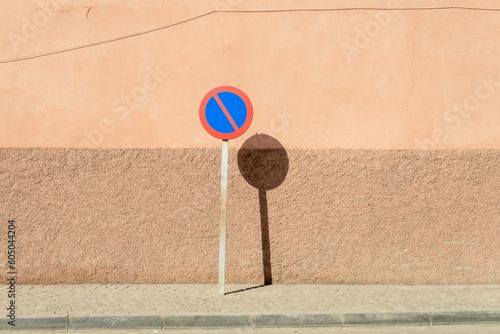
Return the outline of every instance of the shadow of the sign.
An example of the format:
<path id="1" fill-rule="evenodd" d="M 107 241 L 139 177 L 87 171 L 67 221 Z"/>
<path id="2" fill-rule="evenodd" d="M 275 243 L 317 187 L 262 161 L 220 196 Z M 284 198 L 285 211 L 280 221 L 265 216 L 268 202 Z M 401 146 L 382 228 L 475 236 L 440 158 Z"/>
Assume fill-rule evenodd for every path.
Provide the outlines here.
<path id="1" fill-rule="evenodd" d="M 267 191 L 275 188 L 282 184 L 288 172 L 289 164 L 288 154 L 282 144 L 276 138 L 263 134 L 257 134 L 245 141 L 238 153 L 238 166 L 241 174 L 249 184 L 258 189 L 260 213 L 263 262 L 264 285 L 272 284 L 271 250 L 270 243 L 269 220 L 267 196 Z"/>

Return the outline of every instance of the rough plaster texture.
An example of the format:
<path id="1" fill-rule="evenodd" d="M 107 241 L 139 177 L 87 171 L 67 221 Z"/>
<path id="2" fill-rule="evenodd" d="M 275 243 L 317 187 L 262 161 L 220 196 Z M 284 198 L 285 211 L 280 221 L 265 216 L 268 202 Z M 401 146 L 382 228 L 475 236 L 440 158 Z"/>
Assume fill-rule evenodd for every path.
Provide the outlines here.
<path id="1" fill-rule="evenodd" d="M 281 160 L 260 158 L 246 166 L 245 175 L 265 175 L 257 170 L 283 164 L 284 158 L 289 165 L 284 183 L 266 192 L 272 278 L 274 283 L 375 283 L 420 284 L 463 283 L 473 284 L 500 283 L 500 152 L 496 150 L 325 150 L 287 149 Z M 220 149 L 11 149 L 0 149 L 0 212 L 5 223 L 9 217 L 17 220 L 18 278 L 20 284 L 94 283 L 213 283 L 217 281 L 220 159 Z M 241 175 L 237 147 L 230 150 L 227 240 L 227 282 L 259 283 L 264 281 L 261 235 L 262 200 L 257 189 L 249 185 Z M 6 233 L 0 233 L 0 246 L 6 248 Z M 2 251 L 0 261 L 5 264 L 6 251 Z"/>
<path id="2" fill-rule="evenodd" d="M 55 0 L 51 2 L 21 0 L 4 4 L 0 17 L 0 90 L 0 153 L 1 219 L 17 218 L 19 283 L 214 283 L 217 277 L 220 141 L 208 136 L 198 121 L 198 108 L 204 94 L 218 85 L 235 85 L 247 93 L 254 107 L 254 120 L 247 134 L 231 142 L 228 217 L 227 281 L 252 282 L 361 283 L 499 283 L 499 229 L 500 99 L 500 8 L 497 1 L 447 0 L 437 1 L 315 0 L 243 0 L 149 0 Z M 279 139 L 278 145 L 255 147 L 249 139 L 255 133 L 266 133 Z M 6 247 L 6 234 L 0 233 L 1 247 Z"/>
<path id="3" fill-rule="evenodd" d="M 255 115 L 249 133 L 267 133 L 279 138 L 286 148 L 408 149 L 419 148 L 500 148 L 499 114 L 500 92 L 500 3 L 495 0 L 399 0 L 273 0 L 127 0 L 57 0 L 61 5 L 49 11 L 50 17 L 43 22 L 44 10 L 39 1 L 19 0 L 4 3 L 0 16 L 0 113 L 0 147 L 188 148 L 195 147 L 220 147 L 219 141 L 207 135 L 198 122 L 198 108 L 203 96 L 215 86 L 232 85 L 243 90 L 252 99 Z M 138 33 L 179 23 L 184 23 L 146 34 Z M 24 34 L 35 21 L 40 25 Z M 21 61 L 16 59 L 34 55 L 38 57 Z M 245 138 L 233 141 L 239 148 Z M 47 52 L 70 51 L 44 56 Z M 460 6 L 473 8 L 435 8 Z M 156 80 L 152 80 L 151 72 L 156 72 Z M 323 11 L 292 11 L 295 9 Z"/>

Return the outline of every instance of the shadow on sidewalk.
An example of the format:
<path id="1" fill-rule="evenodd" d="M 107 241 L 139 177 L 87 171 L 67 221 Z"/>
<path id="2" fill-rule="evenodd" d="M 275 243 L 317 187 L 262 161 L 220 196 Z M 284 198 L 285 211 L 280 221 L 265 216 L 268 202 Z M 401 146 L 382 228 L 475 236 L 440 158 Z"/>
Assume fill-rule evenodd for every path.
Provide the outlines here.
<path id="1" fill-rule="evenodd" d="M 265 286 L 265 284 L 261 284 L 263 285 L 259 285 L 246 288 L 240 289 L 234 291 L 226 292 L 225 295 L 227 295 L 242 292 L 255 289 L 261 288 Z"/>
<path id="2" fill-rule="evenodd" d="M 267 191 L 275 188 L 282 184 L 288 172 L 289 166 L 289 161 L 287 153 L 284 147 L 278 140 L 271 136 L 263 134 L 256 134 L 245 141 L 239 151 L 237 156 L 238 166 L 241 174 L 250 185 L 258 189 L 260 211 L 263 263 L 264 285 L 272 284 L 271 253 L 270 244 L 269 221 L 267 195 Z M 252 287 L 254 288 L 263 287 L 262 286 Z"/>

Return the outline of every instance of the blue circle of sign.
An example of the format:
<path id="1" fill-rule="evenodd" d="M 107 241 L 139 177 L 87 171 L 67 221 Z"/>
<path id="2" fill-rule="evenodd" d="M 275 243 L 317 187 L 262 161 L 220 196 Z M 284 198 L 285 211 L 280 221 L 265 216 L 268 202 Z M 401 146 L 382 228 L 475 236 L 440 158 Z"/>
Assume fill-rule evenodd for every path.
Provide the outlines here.
<path id="1" fill-rule="evenodd" d="M 236 94 L 231 92 L 221 92 L 217 94 L 218 102 L 215 96 L 210 98 L 206 105 L 205 114 L 206 119 L 209 125 L 215 130 L 222 133 L 232 133 L 242 127 L 246 120 L 247 116 L 247 108 L 242 98 Z M 228 118 L 223 108 L 228 112 L 231 118 L 232 122 Z M 237 129 L 232 125 L 236 125 Z M 219 100 L 222 104 L 222 107 L 219 102 Z"/>

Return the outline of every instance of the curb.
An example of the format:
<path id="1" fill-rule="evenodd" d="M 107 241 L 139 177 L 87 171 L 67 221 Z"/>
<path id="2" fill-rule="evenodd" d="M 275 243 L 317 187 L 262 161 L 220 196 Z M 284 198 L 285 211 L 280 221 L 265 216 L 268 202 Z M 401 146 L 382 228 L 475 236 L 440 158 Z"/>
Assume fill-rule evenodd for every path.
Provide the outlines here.
<path id="1" fill-rule="evenodd" d="M 457 324 L 500 323 L 500 310 L 484 310 L 480 311 L 431 311 L 395 312 L 333 313 L 299 313 L 265 314 L 176 314 L 145 316 L 89 316 L 37 317 L 17 318 L 15 328 L 9 325 L 4 321 L 0 323 L 0 331 L 27 330 L 60 330 L 64 331 L 73 330 L 102 329 L 159 329 L 214 328 L 288 328 L 311 327 L 338 327 L 407 325 L 412 327 L 417 325 L 424 326 Z"/>

